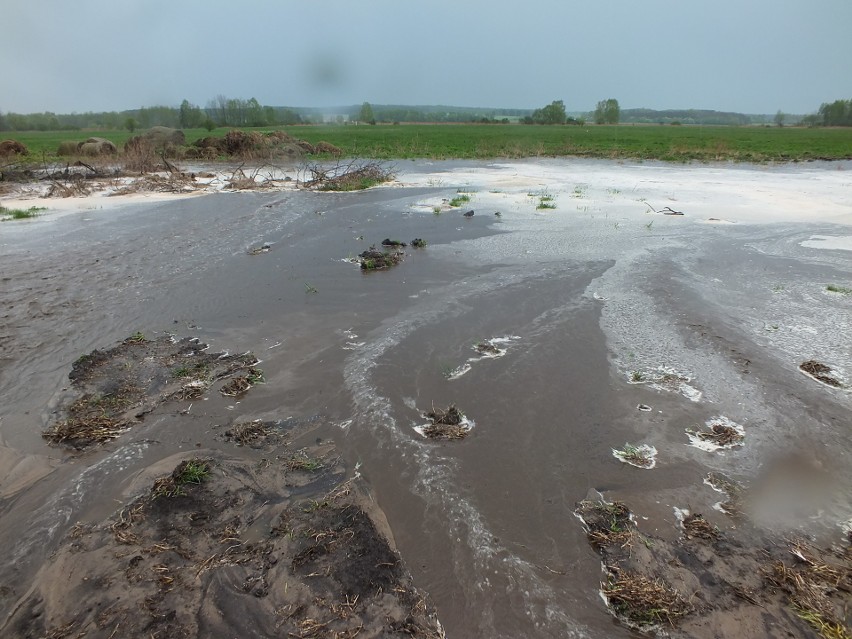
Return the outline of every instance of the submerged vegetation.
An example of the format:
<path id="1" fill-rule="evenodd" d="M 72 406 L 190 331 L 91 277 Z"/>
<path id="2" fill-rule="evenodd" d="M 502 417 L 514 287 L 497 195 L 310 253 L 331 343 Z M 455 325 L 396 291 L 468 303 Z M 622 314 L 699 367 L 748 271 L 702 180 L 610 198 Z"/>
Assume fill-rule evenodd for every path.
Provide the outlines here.
<path id="1" fill-rule="evenodd" d="M 12 219 L 17 220 L 34 218 L 39 216 L 40 212 L 47 210 L 45 209 L 47 208 L 34 206 L 26 209 L 12 209 L 0 206 L 0 219 L 4 220 L 7 219 Z"/>

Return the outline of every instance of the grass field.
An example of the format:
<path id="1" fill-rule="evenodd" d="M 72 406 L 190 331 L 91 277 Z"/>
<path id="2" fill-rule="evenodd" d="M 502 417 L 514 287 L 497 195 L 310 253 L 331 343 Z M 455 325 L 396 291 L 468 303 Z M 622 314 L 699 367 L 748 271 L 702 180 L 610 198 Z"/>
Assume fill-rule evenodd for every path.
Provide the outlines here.
<path id="1" fill-rule="evenodd" d="M 664 126 L 649 125 L 591 126 L 546 126 L 462 124 L 450 125 L 402 125 L 353 126 L 323 125 L 283 127 L 290 134 L 313 143 L 323 140 L 342 148 L 346 156 L 379 159 L 431 158 L 436 159 L 512 158 L 544 156 L 559 157 L 569 156 L 611 158 L 652 159 L 667 161 L 738 161 L 757 162 L 820 159 L 852 159 L 852 128 L 799 128 Z M 92 134 L 109 139 L 121 147 L 131 135 L 128 131 L 104 131 L 94 132 L 58 131 L 54 132 L 18 132 L 7 135 L 28 145 L 33 159 L 52 155 L 62 140 L 82 140 Z M 203 129 L 185 130 L 188 144 L 207 135 L 224 135 L 228 129 L 221 128 L 210 132 Z"/>

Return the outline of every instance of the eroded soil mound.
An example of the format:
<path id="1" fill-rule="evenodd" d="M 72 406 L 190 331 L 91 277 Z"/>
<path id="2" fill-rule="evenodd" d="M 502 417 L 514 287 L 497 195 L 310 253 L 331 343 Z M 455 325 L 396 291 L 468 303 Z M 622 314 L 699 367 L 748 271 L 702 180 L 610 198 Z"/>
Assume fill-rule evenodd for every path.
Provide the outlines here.
<path id="1" fill-rule="evenodd" d="M 67 416 L 50 427 L 42 434 L 49 442 L 79 449 L 117 437 L 162 403 L 173 400 L 190 400 L 202 397 L 214 383 L 227 379 L 226 386 L 245 392 L 262 377 L 262 372 L 253 367 L 258 361 L 253 354 L 232 355 L 206 352 L 207 346 L 196 339 L 186 338 L 179 340 L 166 336 L 150 340 L 137 333 L 109 350 L 95 350 L 74 362 L 69 378 L 76 397 L 63 409 Z"/>
<path id="2" fill-rule="evenodd" d="M 88 637 L 94 639 L 117 637 L 405 637 L 436 638 L 444 636 L 424 595 L 415 589 L 399 557 L 368 515 L 351 479 L 344 483 L 330 465 L 322 471 L 295 469 L 280 461 L 239 461 L 217 457 L 186 458 L 108 520 L 95 525 L 76 524 L 51 562 L 43 567 L 34 588 L 21 599 L 6 628 L 12 637 Z"/>
<path id="3" fill-rule="evenodd" d="M 852 551 L 849 544 L 820 549 L 805 541 L 789 539 L 756 528 L 740 517 L 737 526 L 722 531 L 699 514 L 681 512 L 679 537 L 672 540 L 641 533 L 634 517 L 625 503 L 589 500 L 578 503 L 576 513 L 585 525 L 589 543 L 601 555 L 605 574 L 601 590 L 611 612 L 626 625 L 651 633 L 677 637 L 850 637 L 849 607 L 852 602 Z"/>

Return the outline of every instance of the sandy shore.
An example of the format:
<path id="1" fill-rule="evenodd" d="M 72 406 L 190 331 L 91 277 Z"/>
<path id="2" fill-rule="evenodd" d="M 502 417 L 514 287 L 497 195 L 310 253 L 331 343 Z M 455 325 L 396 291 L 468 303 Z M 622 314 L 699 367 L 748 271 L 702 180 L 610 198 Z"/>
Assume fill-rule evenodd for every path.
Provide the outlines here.
<path id="1" fill-rule="evenodd" d="M 37 200 L 38 193 L 0 198 L 2 206 L 47 206 L 39 218 L 0 223 L 4 276 L 0 366 L 2 456 L 0 537 L 10 548 L 0 589 L 5 631 L 21 637 L 75 631 L 105 637 L 137 614 L 135 604 L 110 608 L 115 615 L 75 617 L 75 597 L 109 608 L 101 593 L 127 592 L 128 602 L 158 596 L 144 613 L 155 625 L 176 611 L 189 637 L 232 626 L 221 599 L 258 598 L 242 585 L 268 583 L 272 594 L 251 605 L 254 636 L 272 636 L 281 618 L 302 635 L 338 614 L 334 632 L 380 637 L 388 601 L 366 600 L 368 588 L 334 590 L 327 606 L 277 613 L 291 602 L 280 592 L 310 581 L 294 557 L 309 546 L 288 546 L 270 536 L 279 522 L 263 504 L 281 501 L 275 517 L 328 493 L 334 486 L 296 474 L 285 463 L 295 455 L 324 456 L 335 486 L 358 474 L 363 493 L 355 503 L 405 564 L 394 580 L 420 595 L 393 604 L 399 623 L 426 633 L 432 604 L 449 637 L 628 637 L 645 623 L 610 587 L 628 573 L 663 583 L 686 602 L 662 622 L 670 636 L 717 637 L 816 636 L 815 625 L 794 610 L 803 600 L 785 574 L 796 574 L 826 597 L 816 602 L 827 624 L 849 601 L 849 590 L 826 588 L 806 567 L 823 564 L 848 576 L 852 433 L 847 429 L 852 377 L 852 255 L 849 163 L 751 167 L 557 160 L 510 162 L 405 162 L 394 183 L 361 193 L 311 193 L 281 182 L 263 191 L 227 192 L 224 170 L 193 192 Z M 78 450 L 49 444 L 40 434 L 67 418 L 76 390 L 68 375 L 79 356 L 112 347 L 138 332 L 147 338 L 198 337 L 215 351 L 255 352 L 266 379 L 240 398 L 218 393 L 161 403 L 113 439 Z M 243 521 L 236 534 L 239 544 L 266 544 L 283 568 L 263 564 L 263 553 L 221 561 L 200 573 L 196 564 L 223 551 L 209 541 L 229 523 L 214 517 L 196 546 L 176 522 L 242 485 L 259 524 Z M 216 480 L 168 513 L 150 499 L 153 483 L 195 457 L 214 464 Z M 475 425 L 463 441 L 436 443 L 419 435 L 425 410 L 455 403 Z M 403 263 L 383 273 L 361 273 L 352 258 L 385 238 L 427 241 L 425 249 L 406 248 Z M 258 449 L 229 443 L 224 433 L 252 420 L 299 426 Z M 137 566 L 111 564 L 123 511 L 139 506 Z M 621 539 L 600 538 L 595 510 L 617 502 L 632 515 Z M 337 524 L 294 518 L 297 541 L 308 541 Z M 148 551 L 162 541 L 190 552 L 161 559 Z M 629 463 L 633 450 L 655 450 L 654 463 Z M 87 578 L 111 582 L 107 590 L 86 590 Z M 56 570 L 73 575 L 74 586 L 59 587 Z M 475 350 L 483 342 L 500 345 L 493 357 Z M 147 636 L 143 627 L 124 625 L 130 636 Z"/>

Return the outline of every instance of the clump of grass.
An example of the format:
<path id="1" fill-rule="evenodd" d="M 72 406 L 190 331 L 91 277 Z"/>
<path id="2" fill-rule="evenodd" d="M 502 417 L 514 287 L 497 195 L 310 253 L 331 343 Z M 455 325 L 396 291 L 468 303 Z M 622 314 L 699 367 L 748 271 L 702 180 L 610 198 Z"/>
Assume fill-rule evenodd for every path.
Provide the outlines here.
<path id="1" fill-rule="evenodd" d="M 203 362 L 199 362 L 192 366 L 182 366 L 172 370 L 172 376 L 176 378 L 199 377 L 205 377 L 209 371 L 209 365 Z"/>
<path id="2" fill-rule="evenodd" d="M 435 216 L 439 216 L 442 214 L 442 210 L 440 206 L 437 206 L 433 207 L 433 213 Z"/>
<path id="3" fill-rule="evenodd" d="M 638 383 L 642 382 L 645 378 L 643 372 L 636 370 L 632 372 L 630 378 L 631 382 Z"/>
<path id="4" fill-rule="evenodd" d="M 852 295 L 852 288 L 830 284 L 826 286 L 826 290 L 830 292 L 837 293 L 845 295 Z"/>
<path id="5" fill-rule="evenodd" d="M 199 485 L 210 476 L 210 465 L 208 461 L 197 458 L 181 462 L 169 476 L 156 480 L 152 489 L 153 498 L 164 497 L 174 497 L 186 495 L 186 486 L 191 485 Z"/>
<path id="6" fill-rule="evenodd" d="M 617 545 L 621 547 L 629 546 L 635 533 L 635 528 L 632 523 L 630 509 L 622 502 L 616 501 L 612 502 L 584 500 L 579 503 L 576 511 L 586 526 L 589 542 L 599 550 L 611 546 Z"/>
<path id="7" fill-rule="evenodd" d="M 0 216 L 3 216 L 7 218 L 16 220 L 27 219 L 38 217 L 41 212 L 47 210 L 45 207 L 38 207 L 34 206 L 27 209 L 11 209 L 0 206 Z"/>
<path id="8" fill-rule="evenodd" d="M 294 471 L 315 472 L 323 468 L 323 464 L 321 460 L 310 457 L 303 452 L 300 453 L 291 457 L 286 463 L 287 469 Z"/>
<path id="9" fill-rule="evenodd" d="M 449 201 L 449 206 L 457 208 L 470 201 L 471 200 L 471 196 L 465 193 L 459 193 Z"/>
<path id="10" fill-rule="evenodd" d="M 126 344 L 139 344 L 143 343 L 147 341 L 143 333 L 138 331 L 137 331 L 123 341 Z"/>
<path id="11" fill-rule="evenodd" d="M 411 246 L 414 248 L 424 248 L 427 246 L 427 242 L 424 240 L 420 238 L 416 238 L 411 241 Z"/>

